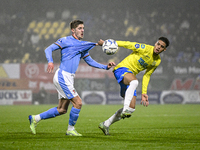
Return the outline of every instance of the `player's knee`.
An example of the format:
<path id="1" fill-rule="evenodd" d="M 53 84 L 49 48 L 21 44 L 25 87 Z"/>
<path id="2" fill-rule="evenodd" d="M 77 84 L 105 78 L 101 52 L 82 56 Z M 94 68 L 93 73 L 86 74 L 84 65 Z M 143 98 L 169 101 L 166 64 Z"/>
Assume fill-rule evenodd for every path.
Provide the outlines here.
<path id="1" fill-rule="evenodd" d="M 74 104 L 74 108 L 81 109 L 82 106 L 82 102 L 77 102 Z"/>
<path id="2" fill-rule="evenodd" d="M 132 80 L 130 83 L 130 85 L 133 85 L 138 86 L 139 82 L 138 80 Z"/>
<path id="3" fill-rule="evenodd" d="M 79 109 L 81 109 L 82 105 L 82 99 L 78 96 L 76 97 L 74 97 L 71 102 L 72 102 L 74 108 Z"/>

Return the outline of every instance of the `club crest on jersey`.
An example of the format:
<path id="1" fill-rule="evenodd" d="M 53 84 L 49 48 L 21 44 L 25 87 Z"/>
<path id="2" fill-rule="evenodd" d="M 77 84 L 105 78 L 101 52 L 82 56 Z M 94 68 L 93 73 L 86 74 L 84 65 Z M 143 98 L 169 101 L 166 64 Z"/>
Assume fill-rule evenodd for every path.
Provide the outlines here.
<path id="1" fill-rule="evenodd" d="M 145 47 L 145 45 L 143 44 L 141 44 L 141 48 L 144 49 Z"/>
<path id="2" fill-rule="evenodd" d="M 76 94 L 76 90 L 75 89 L 73 90 L 74 94 Z"/>
<path id="3" fill-rule="evenodd" d="M 59 38 L 58 43 L 62 43 L 62 40 L 60 39 Z"/>
<path id="4" fill-rule="evenodd" d="M 140 44 L 135 44 L 135 47 L 136 49 L 140 47 Z"/>

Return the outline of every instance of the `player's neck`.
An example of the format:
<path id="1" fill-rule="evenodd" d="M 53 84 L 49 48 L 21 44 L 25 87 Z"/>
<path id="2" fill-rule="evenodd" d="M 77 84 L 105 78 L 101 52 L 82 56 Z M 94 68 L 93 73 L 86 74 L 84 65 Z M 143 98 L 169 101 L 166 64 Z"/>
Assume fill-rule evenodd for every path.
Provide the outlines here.
<path id="1" fill-rule="evenodd" d="M 79 40 L 77 36 L 74 34 L 71 35 L 76 39 Z"/>

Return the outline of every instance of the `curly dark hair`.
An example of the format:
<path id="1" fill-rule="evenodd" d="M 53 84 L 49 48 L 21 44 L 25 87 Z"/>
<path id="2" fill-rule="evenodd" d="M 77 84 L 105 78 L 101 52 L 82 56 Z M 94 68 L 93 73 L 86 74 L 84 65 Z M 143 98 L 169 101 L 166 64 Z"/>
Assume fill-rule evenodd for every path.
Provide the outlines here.
<path id="1" fill-rule="evenodd" d="M 164 42 L 165 42 L 166 46 L 167 47 L 168 47 L 170 43 L 168 39 L 165 37 L 161 37 L 157 40 L 160 40 Z"/>

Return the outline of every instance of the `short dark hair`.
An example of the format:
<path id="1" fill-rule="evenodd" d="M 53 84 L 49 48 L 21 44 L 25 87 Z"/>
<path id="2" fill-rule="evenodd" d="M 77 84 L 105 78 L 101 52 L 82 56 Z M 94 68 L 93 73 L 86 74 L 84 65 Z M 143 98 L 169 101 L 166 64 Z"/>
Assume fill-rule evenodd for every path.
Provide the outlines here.
<path id="1" fill-rule="evenodd" d="M 70 24 L 70 28 L 73 29 L 74 29 L 80 24 L 84 24 L 84 22 L 80 20 L 73 20 Z"/>
<path id="2" fill-rule="evenodd" d="M 165 42 L 166 46 L 167 47 L 168 47 L 170 43 L 168 39 L 165 37 L 161 37 L 158 39 L 164 42 Z"/>

